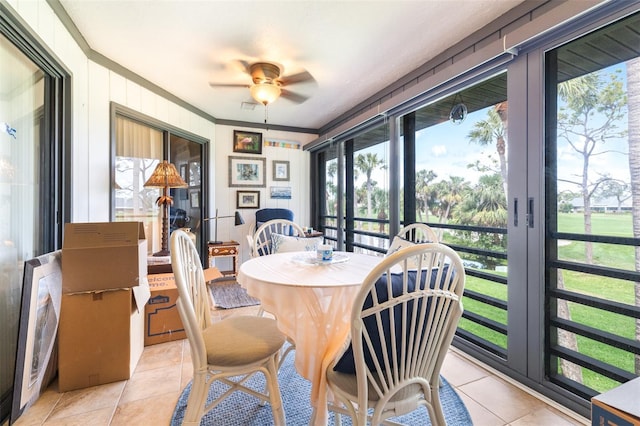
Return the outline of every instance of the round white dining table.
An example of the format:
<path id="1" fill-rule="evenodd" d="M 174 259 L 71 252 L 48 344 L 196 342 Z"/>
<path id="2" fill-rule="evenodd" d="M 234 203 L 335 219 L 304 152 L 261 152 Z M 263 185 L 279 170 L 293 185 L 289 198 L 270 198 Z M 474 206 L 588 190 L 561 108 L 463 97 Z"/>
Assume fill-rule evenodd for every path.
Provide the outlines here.
<path id="1" fill-rule="evenodd" d="M 382 257 L 346 252 L 334 252 L 334 263 L 317 264 L 314 260 L 315 252 L 289 252 L 257 257 L 243 263 L 240 267 L 237 279 L 238 283 L 247 290 L 248 294 L 260 300 L 264 310 L 274 315 L 279 329 L 294 341 L 296 347 L 294 364 L 299 374 L 312 383 L 311 404 L 314 408 L 313 424 L 327 424 L 328 413 L 327 408 L 328 395 L 324 370 L 346 342 L 350 327 L 350 316 L 353 301 L 365 277 L 380 261 Z"/>

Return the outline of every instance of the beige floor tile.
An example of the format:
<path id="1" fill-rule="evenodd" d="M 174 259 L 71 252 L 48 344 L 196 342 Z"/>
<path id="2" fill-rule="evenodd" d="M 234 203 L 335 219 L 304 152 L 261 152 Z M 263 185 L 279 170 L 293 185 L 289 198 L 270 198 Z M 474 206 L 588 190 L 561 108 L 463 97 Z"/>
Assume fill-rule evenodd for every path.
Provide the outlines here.
<path id="1" fill-rule="evenodd" d="M 33 405 L 23 410 L 22 414 L 15 423 L 16 426 L 22 426 L 39 425 L 43 423 L 45 419 L 49 416 L 56 405 L 62 396 L 62 394 L 57 391 L 57 386 L 53 384 L 40 395 Z"/>
<path id="2" fill-rule="evenodd" d="M 474 426 L 503 426 L 507 423 L 461 391 L 456 390 L 463 401 L 471 417 Z"/>
<path id="3" fill-rule="evenodd" d="M 136 373 L 157 368 L 178 365 L 182 363 L 182 342 L 184 339 L 173 341 L 154 345 L 146 346 L 136 368 Z"/>
<path id="4" fill-rule="evenodd" d="M 92 411 L 103 409 L 110 409 L 112 413 L 115 409 L 122 394 L 126 381 L 122 381 L 114 383 L 107 384 L 64 393 L 57 404 L 48 420 L 63 418 L 67 418 Z"/>
<path id="5" fill-rule="evenodd" d="M 110 426 L 148 425 L 165 425 L 169 424 L 171 418 L 180 394 L 179 392 L 173 392 L 159 395 L 152 398 L 147 398 L 120 404 L 117 408 Z"/>
<path id="6" fill-rule="evenodd" d="M 47 420 L 43 425 L 48 426 L 84 426 L 88 425 L 95 426 L 108 426 L 112 417 L 114 412 L 114 408 L 104 408 L 100 409 L 64 417 Z"/>
<path id="7" fill-rule="evenodd" d="M 532 412 L 521 418 L 510 423 L 510 426 L 536 426 L 543 425 L 566 426 L 574 426 L 583 425 L 584 423 L 568 417 L 554 410 L 544 407 Z"/>
<path id="8" fill-rule="evenodd" d="M 182 365 L 176 365 L 168 367 L 164 367 L 151 370 L 142 371 L 135 374 L 125 387 L 120 403 L 124 403 L 152 397 L 159 395 L 178 392 L 180 391 L 180 382 Z"/>
<path id="9" fill-rule="evenodd" d="M 449 351 L 444 361 L 441 373 L 450 384 L 456 387 L 481 379 L 490 375 L 487 371 L 479 367 L 475 364 L 467 360 L 451 351 Z"/>
<path id="10" fill-rule="evenodd" d="M 544 405 L 541 401 L 537 399 L 516 387 L 496 377 L 489 376 L 461 386 L 458 388 L 463 392 L 507 423 L 520 418 L 540 408 Z"/>

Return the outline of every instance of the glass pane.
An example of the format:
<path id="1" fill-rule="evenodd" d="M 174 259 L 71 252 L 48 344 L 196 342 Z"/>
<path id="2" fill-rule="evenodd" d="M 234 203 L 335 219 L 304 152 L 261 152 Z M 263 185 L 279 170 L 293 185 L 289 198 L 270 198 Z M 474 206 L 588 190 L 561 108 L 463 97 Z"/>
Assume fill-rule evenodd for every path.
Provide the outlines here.
<path id="1" fill-rule="evenodd" d="M 200 250 L 202 238 L 214 240 L 214 230 L 215 222 L 211 227 L 211 234 L 202 235 L 202 209 L 204 201 L 202 191 L 203 176 L 202 171 L 202 145 L 184 138 L 170 134 L 170 161 L 174 164 L 184 180 L 188 184 L 188 188 L 175 188 L 170 191 L 173 198 L 173 204 L 170 208 L 170 231 L 181 228 L 187 228 L 196 235 L 196 247 Z M 234 210 L 227 212 L 219 212 L 219 216 L 233 216 Z M 229 224 L 228 219 L 219 219 L 223 222 L 217 225 L 221 228 Z M 227 233 L 220 238 L 227 239 Z M 203 230 L 208 231 L 206 225 Z"/>
<path id="2" fill-rule="evenodd" d="M 468 272 L 466 290 L 477 295 L 473 300 L 465 296 L 464 303 L 465 311 L 471 314 L 470 318 L 460 323 L 459 327 L 489 346 L 506 349 L 507 335 L 485 325 L 504 330 L 507 324 L 507 288 L 505 284 L 507 276 L 507 153 L 507 73 L 502 73 L 415 111 L 415 179 L 416 221 L 428 223 L 438 234 L 442 242 L 456 246 Z M 483 274 L 475 277 L 472 272 Z"/>
<path id="3" fill-rule="evenodd" d="M 354 170 L 354 251 L 372 254 L 385 253 L 388 247 L 389 177 L 389 144 L 388 123 L 383 124 L 354 138 L 354 152 L 353 156 Z"/>
<path id="4" fill-rule="evenodd" d="M 567 294 L 566 299 L 584 299 L 588 302 L 576 303 L 549 296 L 549 318 L 562 324 L 549 330 L 553 338 L 549 350 L 562 347 L 580 354 L 584 360 L 610 372 L 610 377 L 587 366 L 580 367 L 561 357 L 548 366 L 551 375 L 561 375 L 575 382 L 577 389 L 590 388 L 595 393 L 609 390 L 620 382 L 613 377 L 622 369 L 633 375 L 640 375 L 640 358 L 629 344 L 623 349 L 611 347 L 602 341 L 612 334 L 636 343 L 640 340 L 640 322 L 622 308 L 634 308 L 640 303 L 640 280 L 625 276 L 638 271 L 640 267 L 640 171 L 640 128 L 637 124 L 640 108 L 640 61 L 636 51 L 627 47 L 629 42 L 636 43 L 640 25 L 640 13 L 560 47 L 548 55 L 553 72 L 548 77 L 553 87 L 548 96 L 551 100 L 555 121 L 549 132 L 555 139 L 550 139 L 548 185 L 552 189 L 549 205 L 552 231 L 577 235 L 563 235 L 561 239 L 553 239 L 548 243 L 550 260 L 572 265 L 566 269 L 554 268 L 550 271 L 550 288 Z M 600 335 L 596 338 L 589 336 L 591 330 Z M 577 241 L 597 237 L 600 241 Z M 572 271 L 583 268 L 586 272 Z"/>
<path id="5" fill-rule="evenodd" d="M 162 190 L 158 188 L 145 188 L 144 184 L 154 171 L 156 166 L 163 159 L 163 133 L 158 130 L 118 115 L 116 121 L 115 197 L 115 221 L 139 221 L 144 223 L 149 254 L 159 251 L 161 247 L 162 217 L 162 210 L 155 202 L 161 194 Z"/>
<path id="6" fill-rule="evenodd" d="M 0 361 L 0 395 L 10 395 L 13 383 L 22 286 L 24 262 L 38 255 L 44 245 L 39 228 L 44 219 L 41 214 L 42 201 L 40 195 L 41 171 L 43 167 L 40 156 L 43 147 L 42 132 L 44 88 L 44 75 L 41 70 L 9 42 L 4 36 L 0 35 L 0 91 L 2 98 L 0 105 Z"/>

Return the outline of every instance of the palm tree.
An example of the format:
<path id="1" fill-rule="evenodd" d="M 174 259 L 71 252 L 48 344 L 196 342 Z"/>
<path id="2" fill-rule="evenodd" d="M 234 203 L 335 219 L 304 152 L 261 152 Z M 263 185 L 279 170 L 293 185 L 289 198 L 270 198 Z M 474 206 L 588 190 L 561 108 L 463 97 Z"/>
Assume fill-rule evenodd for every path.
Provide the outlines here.
<path id="1" fill-rule="evenodd" d="M 487 111 L 487 116 L 486 120 L 476 122 L 468 135 L 469 141 L 485 146 L 491 144 L 495 141 L 496 146 L 496 150 L 498 154 L 500 167 L 500 175 L 502 179 L 502 186 L 506 198 L 507 191 L 507 163 L 506 154 L 507 110 L 506 112 L 507 102 L 497 104 Z"/>
<path id="2" fill-rule="evenodd" d="M 371 199 L 374 183 L 371 178 L 372 172 L 377 168 L 385 169 L 386 166 L 383 160 L 378 158 L 377 154 L 371 153 L 367 153 L 365 154 L 358 154 L 355 159 L 355 168 L 364 174 L 366 178 L 365 182 L 367 203 L 367 216 L 368 218 L 372 217 L 372 203 Z M 372 230 L 372 223 L 369 221 L 369 230 Z"/>
<path id="3" fill-rule="evenodd" d="M 421 170 L 416 173 L 415 192 L 416 203 L 418 218 L 418 222 L 428 222 L 429 220 L 430 185 L 437 178 L 437 174 L 431 170 Z M 422 214 L 423 210 L 425 214 L 425 217 L 423 221 Z"/>
<path id="4" fill-rule="evenodd" d="M 334 183 L 334 179 L 337 174 L 337 167 L 338 165 L 337 160 L 334 159 L 327 163 L 327 167 L 326 172 L 328 178 L 326 182 L 326 195 L 325 195 L 327 214 L 332 215 L 336 214 L 336 202 L 337 188 Z"/>
<path id="5" fill-rule="evenodd" d="M 633 234 L 634 238 L 640 238 L 640 57 L 626 62 L 627 75 L 628 117 L 628 127 L 629 165 L 631 181 L 632 207 L 632 218 Z M 635 270 L 640 272 L 640 247 L 635 246 Z M 635 282 L 635 305 L 640 307 L 640 282 Z M 635 329 L 636 340 L 640 340 L 640 320 L 636 318 Z M 635 373 L 640 375 L 640 355 L 635 355 Z"/>

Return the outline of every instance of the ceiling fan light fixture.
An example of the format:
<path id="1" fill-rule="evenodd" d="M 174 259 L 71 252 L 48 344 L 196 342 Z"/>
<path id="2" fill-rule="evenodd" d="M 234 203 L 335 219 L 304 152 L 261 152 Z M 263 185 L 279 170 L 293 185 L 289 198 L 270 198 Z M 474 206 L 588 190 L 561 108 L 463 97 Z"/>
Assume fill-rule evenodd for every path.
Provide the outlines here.
<path id="1" fill-rule="evenodd" d="M 265 82 L 266 83 L 253 84 L 250 88 L 250 92 L 252 97 L 258 102 L 264 105 L 267 105 L 273 102 L 280 96 L 281 92 L 281 88 L 277 84 Z"/>

